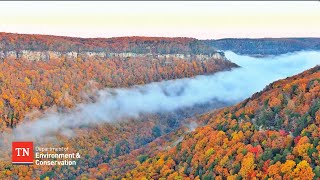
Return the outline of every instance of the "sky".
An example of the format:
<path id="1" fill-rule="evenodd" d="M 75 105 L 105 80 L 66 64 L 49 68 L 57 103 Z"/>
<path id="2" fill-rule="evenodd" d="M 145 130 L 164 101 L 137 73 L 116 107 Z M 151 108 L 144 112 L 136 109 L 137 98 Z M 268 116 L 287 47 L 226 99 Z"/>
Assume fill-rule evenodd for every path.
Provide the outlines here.
<path id="1" fill-rule="evenodd" d="M 220 1 L 204 2 L 173 2 L 166 1 L 144 2 L 124 2 L 99 1 L 91 2 L 86 1 L 72 2 L 54 2 L 50 1 L 44 2 L 19 2 L 0 2 L 0 32 L 7 32 L 33 34 L 43 34 L 58 35 L 78 37 L 108 37 L 131 36 L 150 36 L 173 37 L 192 37 L 200 39 L 243 38 L 284 37 L 320 37 L 320 1 L 295 1 L 291 2 L 285 1 L 281 2 L 271 1 L 254 2 L 248 1 L 233 2 L 232 1 L 224 2 Z"/>

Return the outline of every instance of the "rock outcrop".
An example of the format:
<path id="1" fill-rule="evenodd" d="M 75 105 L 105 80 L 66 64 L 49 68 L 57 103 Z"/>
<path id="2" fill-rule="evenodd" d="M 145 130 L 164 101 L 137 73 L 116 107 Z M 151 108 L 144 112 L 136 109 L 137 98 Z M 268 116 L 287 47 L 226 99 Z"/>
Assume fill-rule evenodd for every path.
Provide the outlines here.
<path id="1" fill-rule="evenodd" d="M 11 58 L 19 58 L 26 59 L 32 61 L 47 61 L 51 59 L 61 58 L 64 57 L 70 59 L 74 59 L 78 58 L 85 59 L 103 59 L 116 57 L 123 58 L 147 57 L 160 58 L 179 58 L 188 60 L 192 60 L 194 59 L 198 60 L 219 59 L 226 59 L 223 52 L 215 52 L 209 55 L 199 54 L 195 55 L 187 54 L 154 54 L 148 53 L 144 54 L 140 54 L 129 52 L 118 53 L 96 52 L 77 52 L 73 51 L 67 52 L 45 51 L 37 51 L 23 50 L 18 52 L 16 51 L 0 51 L 0 59 Z"/>

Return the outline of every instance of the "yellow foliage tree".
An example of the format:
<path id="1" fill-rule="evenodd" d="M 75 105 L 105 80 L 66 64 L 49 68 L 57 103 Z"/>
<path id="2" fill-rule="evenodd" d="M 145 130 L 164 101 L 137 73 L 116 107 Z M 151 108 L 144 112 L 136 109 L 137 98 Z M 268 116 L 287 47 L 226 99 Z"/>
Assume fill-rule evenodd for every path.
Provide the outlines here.
<path id="1" fill-rule="evenodd" d="M 240 175 L 244 178 L 245 178 L 253 171 L 255 166 L 254 163 L 254 155 L 252 153 L 248 153 L 243 159 L 241 164 L 241 168 L 239 172 Z"/>
<path id="2" fill-rule="evenodd" d="M 294 175 L 295 179 L 304 180 L 309 180 L 313 179 L 313 178 L 315 175 L 312 170 L 312 169 L 307 161 L 304 160 L 300 162 L 294 170 Z"/>

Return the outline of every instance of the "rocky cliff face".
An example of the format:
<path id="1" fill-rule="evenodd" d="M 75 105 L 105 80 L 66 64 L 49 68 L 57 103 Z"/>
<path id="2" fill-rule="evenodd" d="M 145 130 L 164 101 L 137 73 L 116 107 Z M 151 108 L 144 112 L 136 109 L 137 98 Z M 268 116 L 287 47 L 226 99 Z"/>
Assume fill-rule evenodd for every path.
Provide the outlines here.
<path id="1" fill-rule="evenodd" d="M 26 59 L 32 61 L 47 61 L 51 59 L 59 58 L 64 57 L 72 59 L 75 59 L 79 57 L 88 58 L 93 58 L 95 57 L 100 58 L 104 58 L 107 56 L 106 53 L 87 52 L 83 52 L 79 53 L 73 51 L 64 53 L 63 52 L 49 51 L 35 51 L 24 50 L 17 52 L 18 51 L 14 51 L 0 52 L 0 59 L 11 58 L 19 58 Z"/>
<path id="2" fill-rule="evenodd" d="M 93 52 L 78 52 L 80 53 L 73 51 L 67 52 L 45 51 L 37 51 L 23 50 L 18 52 L 16 51 L 0 51 L 0 59 L 13 58 L 15 59 L 18 58 L 26 59 L 32 61 L 47 61 L 51 59 L 61 58 L 64 57 L 70 59 L 74 59 L 78 58 L 85 59 L 102 59 L 116 57 L 122 58 L 137 57 L 143 57 L 166 58 L 177 58 L 186 59 L 193 60 L 191 59 L 202 60 L 207 60 L 211 58 L 216 59 L 226 59 L 223 52 L 215 52 L 211 54 L 207 55 L 199 54 L 195 55 L 187 54 L 153 54 L 149 53 L 145 54 L 140 54 L 128 52 L 120 53 Z"/>
<path id="3" fill-rule="evenodd" d="M 79 38 L 58 36 L 42 35 L 15 34 L 11 33 L 0 33 L 0 59 L 11 58 L 20 58 L 32 61 L 47 61 L 56 58 L 69 58 L 74 59 L 78 58 L 85 59 L 100 59 L 113 58 L 148 57 L 149 59 L 166 58 L 179 58 L 187 60 L 200 60 L 204 61 L 210 59 L 225 59 L 224 54 L 218 51 L 210 44 L 201 40 L 190 38 L 177 38 L 155 37 L 130 37 L 108 38 Z"/>

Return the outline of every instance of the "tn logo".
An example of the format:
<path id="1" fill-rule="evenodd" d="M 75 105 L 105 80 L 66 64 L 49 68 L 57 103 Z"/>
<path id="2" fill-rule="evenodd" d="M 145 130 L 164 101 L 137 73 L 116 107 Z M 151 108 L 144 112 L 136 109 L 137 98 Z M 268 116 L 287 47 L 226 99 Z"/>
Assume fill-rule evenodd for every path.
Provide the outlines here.
<path id="1" fill-rule="evenodd" d="M 33 148 L 33 142 L 12 142 L 12 163 L 15 164 L 22 164 L 24 165 L 29 164 L 33 164 L 34 157 Z"/>
<path id="2" fill-rule="evenodd" d="M 30 148 L 16 148 L 14 149 L 18 152 L 17 153 L 18 158 L 19 157 L 21 153 L 22 155 L 23 156 L 29 156 L 29 152 Z"/>

